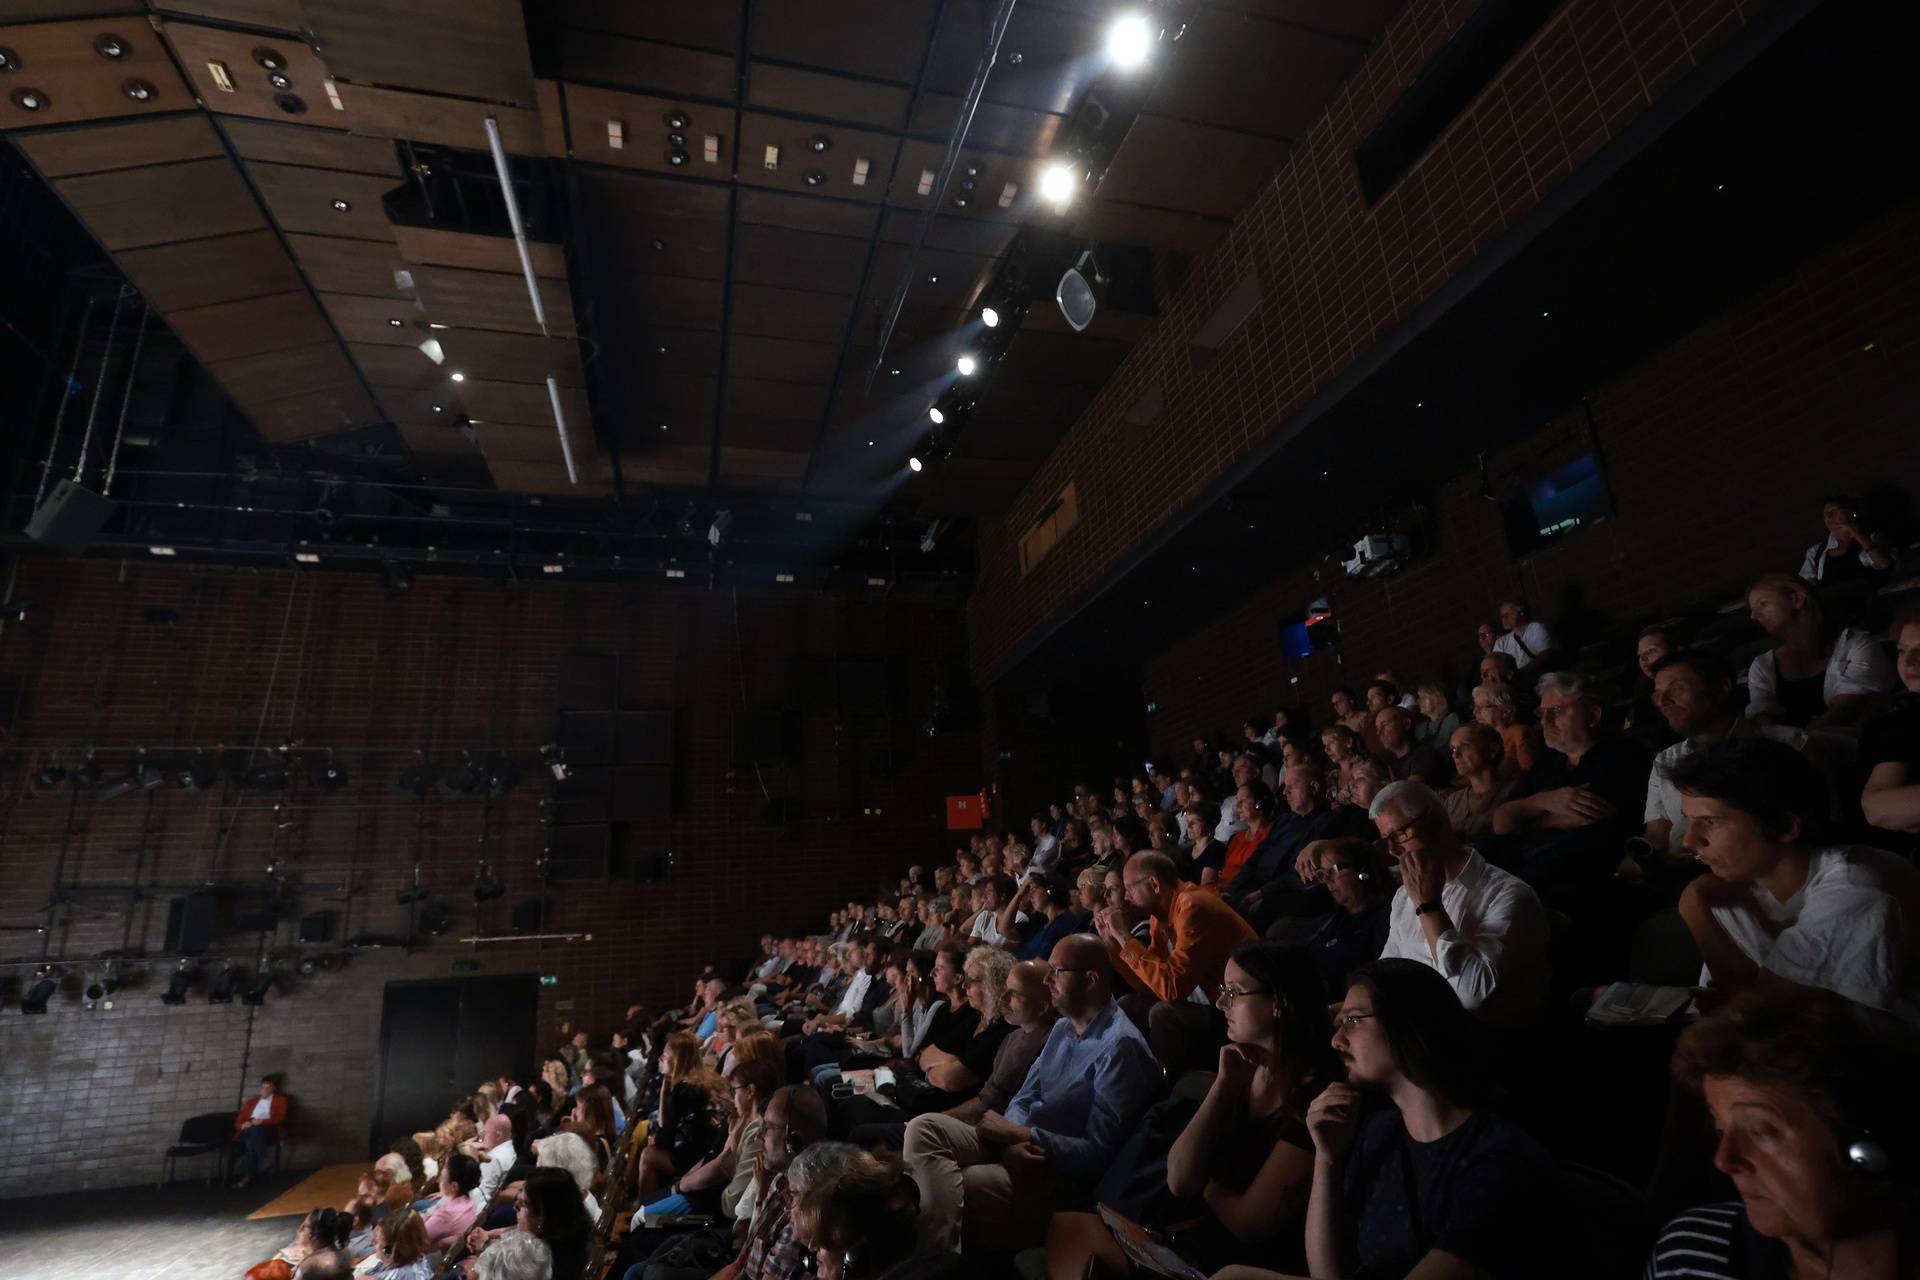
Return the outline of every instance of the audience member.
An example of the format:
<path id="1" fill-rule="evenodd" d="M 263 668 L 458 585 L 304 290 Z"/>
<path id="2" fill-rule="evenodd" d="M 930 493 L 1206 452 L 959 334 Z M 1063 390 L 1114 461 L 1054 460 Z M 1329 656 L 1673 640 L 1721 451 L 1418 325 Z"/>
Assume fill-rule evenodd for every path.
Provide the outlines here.
<path id="1" fill-rule="evenodd" d="M 1482 1021 L 1512 1028 L 1535 1022 L 1541 1015 L 1549 978 L 1549 927 L 1535 891 L 1517 878 L 1493 866 L 1454 835 L 1438 797 L 1426 785 L 1411 781 L 1391 783 L 1373 800 L 1370 813 L 1387 848 L 1399 863 L 1402 882 L 1392 901 L 1389 936 L 1381 957 L 1408 959 L 1436 970 L 1447 982 L 1462 1005 Z"/>
<path id="2" fill-rule="evenodd" d="M 1146 1041 L 1114 1000 L 1110 955 L 1096 937 L 1077 935 L 1061 941 L 1050 959 L 1052 1000 L 1062 1016 L 1005 1114 L 989 1111 L 974 1125 L 947 1115 L 923 1115 L 907 1125 L 905 1162 L 921 1192 L 921 1242 L 950 1249 L 959 1245 L 963 1218 L 974 1249 L 1015 1249 L 1039 1243 L 1054 1192 L 1088 1185 L 1100 1175 L 1164 1079 Z"/>
<path id="3" fill-rule="evenodd" d="M 379 1261 L 363 1273 L 372 1280 L 433 1280 L 438 1260 L 421 1217 L 410 1209 L 383 1217 L 374 1227 L 374 1256 Z"/>
<path id="4" fill-rule="evenodd" d="M 769 1101 L 762 1123 L 760 1169 L 756 1182 L 755 1211 L 741 1254 L 713 1280 L 796 1280 L 804 1250 L 794 1231 L 791 1190 L 788 1175 L 794 1158 L 825 1139 L 827 1124 L 825 1105 L 819 1093 L 809 1086 L 799 1085 L 780 1088 Z"/>
<path id="5" fill-rule="evenodd" d="M 1896 647 L 1897 672 L 1902 688 L 1884 712 L 1865 725 L 1860 742 L 1859 765 L 1866 778 L 1860 803 L 1866 822 L 1885 831 L 1906 833 L 1910 849 L 1913 835 L 1920 832 L 1920 604 L 1909 604 L 1897 614 L 1888 632 Z"/>
<path id="6" fill-rule="evenodd" d="M 483 1213 L 508 1173 L 515 1166 L 518 1156 L 512 1141 L 512 1126 L 510 1118 L 496 1114 L 485 1123 L 481 1139 L 482 1157 L 479 1161 L 480 1176 L 470 1195 L 476 1214 Z"/>
<path id="7" fill-rule="evenodd" d="M 1375 715 L 1375 734 L 1390 775 L 1396 781 L 1414 779 L 1436 788 L 1444 786 L 1452 774 L 1448 762 L 1435 747 L 1416 741 L 1413 733 L 1414 721 L 1412 714 L 1404 708 L 1393 705 L 1381 708 Z"/>
<path id="8" fill-rule="evenodd" d="M 1827 845 L 1817 842 L 1830 807 L 1826 787 L 1816 768 L 1790 746 L 1764 739 L 1749 738 L 1714 744 L 1677 763 L 1670 774 L 1688 821 L 1685 841 L 1710 873 L 1689 883 L 1678 904 L 1715 987 L 1735 992 L 1761 981 L 1830 990 L 1856 1003 L 1886 1038 L 1920 1043 L 1920 872 L 1892 853 L 1863 846 Z"/>
<path id="9" fill-rule="evenodd" d="M 801 1188 L 791 1213 L 795 1236 L 812 1255 L 810 1271 L 826 1280 L 862 1280 L 915 1253 L 918 1191 L 906 1177 L 899 1157 L 891 1152 L 871 1152 L 844 1142 L 826 1142 L 811 1147 L 797 1159 L 793 1179 Z"/>
<path id="10" fill-rule="evenodd" d="M 1831 623 L 1813 585 L 1801 577 L 1777 573 L 1760 576 L 1748 589 L 1747 598 L 1751 618 L 1777 641 L 1774 647 L 1753 658 L 1748 677 L 1748 716 L 1807 729 L 1842 729 L 1854 726 L 1868 711 L 1874 698 L 1892 688 L 1894 674 L 1881 645 L 1864 631 Z"/>
<path id="11" fill-rule="evenodd" d="M 1159 853 L 1135 854 L 1124 871 L 1124 900 L 1096 915 L 1096 930 L 1106 945 L 1115 969 L 1142 990 L 1121 1000 L 1126 1012 L 1146 1035 L 1156 1057 L 1170 1076 L 1209 1060 L 1225 1026 L 1214 1008 L 1229 956 L 1239 944 L 1256 936 L 1246 922 L 1218 895 L 1182 881 L 1172 860 Z M 1130 932 L 1136 912 L 1150 920 L 1150 938 L 1143 945 Z"/>
<path id="12" fill-rule="evenodd" d="M 1642 629 L 1636 640 L 1636 665 L 1639 673 L 1630 697 L 1629 707 L 1622 729 L 1657 752 L 1674 743 L 1675 736 L 1657 707 L 1654 696 L 1655 672 L 1661 661 L 1684 648 L 1671 625 L 1656 624 Z"/>
<path id="13" fill-rule="evenodd" d="M 1300 852 L 1317 840 L 1371 832 L 1363 810 L 1351 805 L 1332 806 L 1327 799 L 1324 773 L 1314 764 L 1303 764 L 1288 769 L 1283 780 L 1287 811 L 1276 819 L 1258 850 L 1223 892 L 1228 903 L 1248 919 L 1257 933 L 1263 933 L 1281 919 L 1325 914 L 1331 907 L 1324 890 L 1301 875 L 1297 863 Z"/>
<path id="14" fill-rule="evenodd" d="M 476 1280 L 551 1280 L 554 1274 L 552 1253 L 541 1239 L 531 1234 L 517 1232 L 496 1240 L 476 1262 L 474 1273 Z"/>
<path id="15" fill-rule="evenodd" d="M 439 1185 L 440 1199 L 425 1217 L 423 1225 L 430 1244 L 436 1249 L 444 1250 L 463 1237 L 473 1225 L 485 1202 L 473 1197 L 481 1183 L 482 1173 L 479 1163 L 472 1157 L 457 1151 L 452 1153 L 442 1162 Z"/>
<path id="16" fill-rule="evenodd" d="M 1379 844 L 1351 838 L 1319 842 L 1313 850 L 1314 879 L 1325 886 L 1335 909 L 1319 923 L 1302 945 L 1312 956 L 1322 978 L 1330 1003 L 1344 991 L 1349 974 L 1383 954 L 1391 928 L 1391 906 L 1396 886 L 1389 873 L 1387 857 Z"/>
<path id="17" fill-rule="evenodd" d="M 1822 506 L 1822 517 L 1828 536 L 1808 548 L 1798 573 L 1800 578 L 1823 587 L 1854 582 L 1877 584 L 1893 567 L 1893 558 L 1880 539 L 1865 532 L 1861 525 L 1857 499 L 1845 494 L 1827 498 Z"/>
<path id="18" fill-rule="evenodd" d="M 1533 769 L 1544 746 L 1540 740 L 1538 727 L 1523 720 L 1521 702 L 1516 688 L 1508 681 L 1478 685 L 1472 693 L 1474 720 L 1494 729 L 1501 734 L 1503 749 L 1500 771 L 1503 777 L 1514 778 Z"/>
<path id="19" fill-rule="evenodd" d="M 1462 724 L 1461 718 L 1451 705 L 1451 695 L 1445 685 L 1437 681 L 1427 681 L 1418 686 L 1416 697 L 1420 718 L 1414 727 L 1415 742 L 1431 746 L 1438 751 L 1444 751 L 1453 734 Z"/>
<path id="20" fill-rule="evenodd" d="M 1531 619 L 1527 603 L 1519 600 L 1509 600 L 1499 607 L 1499 617 L 1504 633 L 1495 641 L 1494 650 L 1510 657 L 1519 671 L 1527 670 L 1551 655 L 1553 650 L 1553 638 L 1545 625 Z"/>
<path id="21" fill-rule="evenodd" d="M 241 1173 L 235 1185 L 244 1188 L 257 1176 L 261 1165 L 279 1142 L 286 1115 L 287 1099 L 279 1094 L 277 1080 L 271 1076 L 263 1076 L 259 1082 L 257 1094 L 242 1105 L 235 1119 L 235 1143 L 239 1148 L 241 1160 Z"/>
<path id="22" fill-rule="evenodd" d="M 1363 737 L 1370 724 L 1370 716 L 1365 706 L 1359 702 L 1352 688 L 1344 686 L 1333 691 L 1330 701 L 1336 721 L 1345 725 L 1355 734 Z"/>
<path id="23" fill-rule="evenodd" d="M 1233 882 L 1242 867 L 1250 860 L 1266 838 L 1273 818 L 1275 805 L 1273 793 L 1266 783 L 1257 778 L 1251 778 L 1238 787 L 1236 813 L 1241 825 L 1229 841 L 1216 884 L 1222 887 Z"/>
<path id="24" fill-rule="evenodd" d="M 1826 992 L 1765 987 L 1748 990 L 1682 1032 L 1671 1067 L 1680 1085 L 1704 1097 L 1716 1134 L 1713 1162 L 1732 1182 L 1739 1199 L 1693 1208 L 1671 1220 L 1654 1245 L 1645 1280 L 1769 1280 L 1774 1277 L 1904 1277 L 1920 1274 L 1920 1179 L 1908 1155 L 1920 1139 L 1906 1095 L 1920 1065 L 1868 1040 L 1846 1002 Z"/>
<path id="25" fill-rule="evenodd" d="M 1493 812 L 1513 794 L 1516 779 L 1500 771 L 1504 756 L 1504 743 L 1499 731 L 1484 723 L 1475 721 L 1456 728 L 1447 742 L 1459 784 L 1443 795 L 1448 820 L 1456 834 L 1466 843 L 1475 843 L 1492 835 Z"/>

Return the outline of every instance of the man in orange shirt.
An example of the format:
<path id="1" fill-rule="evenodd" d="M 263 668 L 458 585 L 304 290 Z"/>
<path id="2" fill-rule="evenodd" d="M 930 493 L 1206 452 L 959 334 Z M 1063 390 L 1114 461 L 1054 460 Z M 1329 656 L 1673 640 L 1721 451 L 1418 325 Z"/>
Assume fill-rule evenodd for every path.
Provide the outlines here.
<path id="1" fill-rule="evenodd" d="M 1122 1006 L 1146 1035 L 1154 1053 L 1169 1076 L 1211 1063 L 1225 1035 L 1225 1023 L 1215 1006 L 1229 956 L 1241 944 L 1255 939 L 1255 932 L 1218 894 L 1183 881 L 1172 858 L 1155 851 L 1143 851 L 1130 859 L 1123 870 L 1125 902 L 1096 915 L 1096 926 L 1118 970 L 1143 991 L 1122 1000 Z M 1130 927 L 1143 915 L 1151 920 L 1149 941 L 1144 944 L 1130 934 Z"/>

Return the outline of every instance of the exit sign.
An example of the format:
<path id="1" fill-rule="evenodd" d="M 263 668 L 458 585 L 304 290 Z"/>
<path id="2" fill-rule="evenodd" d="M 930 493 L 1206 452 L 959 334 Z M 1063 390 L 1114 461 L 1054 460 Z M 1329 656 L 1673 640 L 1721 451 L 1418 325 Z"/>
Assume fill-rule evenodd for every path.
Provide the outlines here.
<path id="1" fill-rule="evenodd" d="M 452 962 L 452 971 L 456 973 L 470 973 L 478 971 L 479 966 L 477 961 L 467 960 L 461 960 Z"/>
<path id="2" fill-rule="evenodd" d="M 539 980 L 540 985 L 544 987 L 553 987 L 558 985 L 558 979 L 556 975 L 540 975 Z"/>

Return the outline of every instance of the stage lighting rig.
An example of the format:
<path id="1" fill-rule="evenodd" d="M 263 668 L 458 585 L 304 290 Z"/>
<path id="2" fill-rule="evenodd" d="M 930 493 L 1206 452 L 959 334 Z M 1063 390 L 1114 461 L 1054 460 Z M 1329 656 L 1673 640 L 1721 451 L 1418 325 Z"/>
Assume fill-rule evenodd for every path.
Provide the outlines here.
<path id="1" fill-rule="evenodd" d="M 57 968 L 49 963 L 39 967 L 22 995 L 21 1010 L 23 1014 L 46 1014 L 48 1003 L 58 989 L 61 974 Z"/>
<path id="2" fill-rule="evenodd" d="M 159 996 L 162 1003 L 171 1006 L 184 1005 L 188 994 L 195 981 L 196 975 L 192 960 L 182 959 L 174 972 L 170 977 L 166 991 Z"/>

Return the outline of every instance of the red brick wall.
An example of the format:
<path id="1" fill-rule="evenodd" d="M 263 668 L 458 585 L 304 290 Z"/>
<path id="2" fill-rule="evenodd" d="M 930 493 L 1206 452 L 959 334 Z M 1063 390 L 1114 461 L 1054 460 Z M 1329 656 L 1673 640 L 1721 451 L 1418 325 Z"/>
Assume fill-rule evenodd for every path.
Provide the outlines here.
<path id="1" fill-rule="evenodd" d="M 1920 494 L 1920 315 L 1911 302 L 1920 286 L 1920 205 L 1911 205 L 1814 258 L 1754 297 L 1595 392 L 1590 403 L 1614 498 L 1616 518 L 1512 562 L 1495 505 L 1481 497 L 1478 475 L 1459 476 L 1437 488 L 1433 553 L 1396 577 L 1353 583 L 1334 565 L 1291 573 L 1145 664 L 1145 696 L 1160 708 L 1148 719 L 1155 749 L 1183 747 L 1196 734 L 1236 730 L 1242 716 L 1280 704 L 1304 704 L 1319 724 L 1328 720 L 1326 693 L 1343 682 L 1359 686 L 1389 665 L 1411 680 L 1466 677 L 1477 655 L 1473 628 L 1505 597 L 1522 592 L 1552 625 L 1568 588 L 1579 588 L 1585 606 L 1615 620 L 1659 617 L 1703 599 L 1732 598 L 1758 572 L 1798 569 L 1806 547 L 1822 534 L 1818 506 L 1825 494 L 1891 485 Z M 1332 594 L 1342 642 L 1289 668 L 1278 656 L 1276 623 L 1320 594 Z M 1492 464 L 1526 467 L 1580 450 L 1568 419 L 1551 425 Z"/>
<path id="2" fill-rule="evenodd" d="M 1180 511 L 1343 370 L 1655 101 L 1747 19 L 1742 0 L 1570 0 L 1383 199 L 1369 209 L 1362 200 L 1351 152 L 1476 6 L 1466 0 L 1412 0 L 1220 244 L 1198 259 L 1183 282 L 1162 281 L 1159 323 L 1131 354 L 1006 513 L 982 528 L 980 582 L 969 608 L 973 669 L 989 672 L 1060 606 L 1084 594 L 1146 533 Z M 1078 486 L 1081 520 L 1034 572 L 1021 578 L 1015 545 L 1043 504 L 1071 478 Z M 1249 271 L 1260 276 L 1263 304 L 1213 358 L 1195 365 L 1188 338 Z M 1157 383 L 1168 411 L 1151 432 L 1130 428 L 1123 415 Z M 1169 438 L 1178 441 L 1185 466 L 1171 483 L 1137 484 L 1140 474 L 1159 474 L 1160 452 Z"/>
<path id="3" fill-rule="evenodd" d="M 11 1118 L 0 1130 L 0 1195 L 139 1182 L 158 1173 L 158 1154 L 186 1115 L 235 1105 L 246 1080 L 281 1070 L 300 1114 L 295 1159 L 303 1164 L 362 1156 L 372 1127 L 382 990 L 387 979 L 449 976 L 453 959 L 478 959 L 482 973 L 554 973 L 539 1010 L 543 1046 L 571 1021 L 607 1031 L 630 1001 L 676 1002 L 703 961 L 744 961 L 759 930 L 817 927 L 833 904 L 943 847 L 943 795 L 980 786 L 978 735 L 919 735 L 935 665 L 964 635 L 957 610 L 686 588 L 498 584 L 422 577 L 409 592 L 389 597 L 370 576 L 174 568 L 41 558 L 26 559 L 14 597 L 38 601 L 38 612 L 0 637 L 0 669 L 25 682 L 24 712 L 12 738 L 72 768 L 82 747 L 99 746 L 106 774 L 126 769 L 133 747 L 274 745 L 289 737 L 339 747 L 351 784 L 336 794 L 294 793 L 277 845 L 272 795 L 165 790 L 77 803 L 63 881 L 70 886 L 258 884 L 276 853 L 308 884 L 353 883 L 352 903 L 302 901 L 348 913 L 347 932 L 401 933 L 406 919 L 393 894 L 410 881 L 417 846 L 427 882 L 461 913 L 451 933 L 411 958 L 381 950 L 270 999 L 264 1007 L 159 1004 L 166 965 L 107 1010 L 83 1012 L 77 996 L 82 959 L 114 947 L 162 949 L 167 903 L 93 897 L 57 913 L 50 954 L 68 960 L 69 982 L 44 1019 L 5 1011 L 0 1084 Z M 533 768 L 505 801 L 485 810 L 478 798 L 431 796 L 423 806 L 393 786 L 414 747 L 534 749 L 554 736 L 554 659 L 571 651 L 618 652 L 643 672 L 649 701 L 679 707 L 683 808 L 639 838 L 642 849 L 672 849 L 678 868 L 667 882 L 553 885 L 551 928 L 593 933 L 591 943 L 465 947 L 451 940 L 475 931 L 507 933 L 511 905 L 536 894 L 547 775 Z M 872 719 L 809 713 L 803 759 L 763 770 L 770 789 L 799 796 L 806 817 L 769 827 L 752 771 L 728 780 L 733 713 L 746 702 L 804 704 L 805 656 L 873 657 L 892 654 L 909 665 L 910 704 L 888 731 L 908 761 L 888 782 L 868 778 L 883 728 Z M 0 780 L 0 921 L 41 921 L 68 813 L 68 791 L 41 795 L 17 766 Z M 476 912 L 469 891 L 482 849 L 510 890 Z M 37 957 L 33 934 L 7 933 L 0 959 Z M 150 606 L 178 611 L 173 626 L 147 620 Z M 291 951 L 290 922 L 275 941 Z"/>

